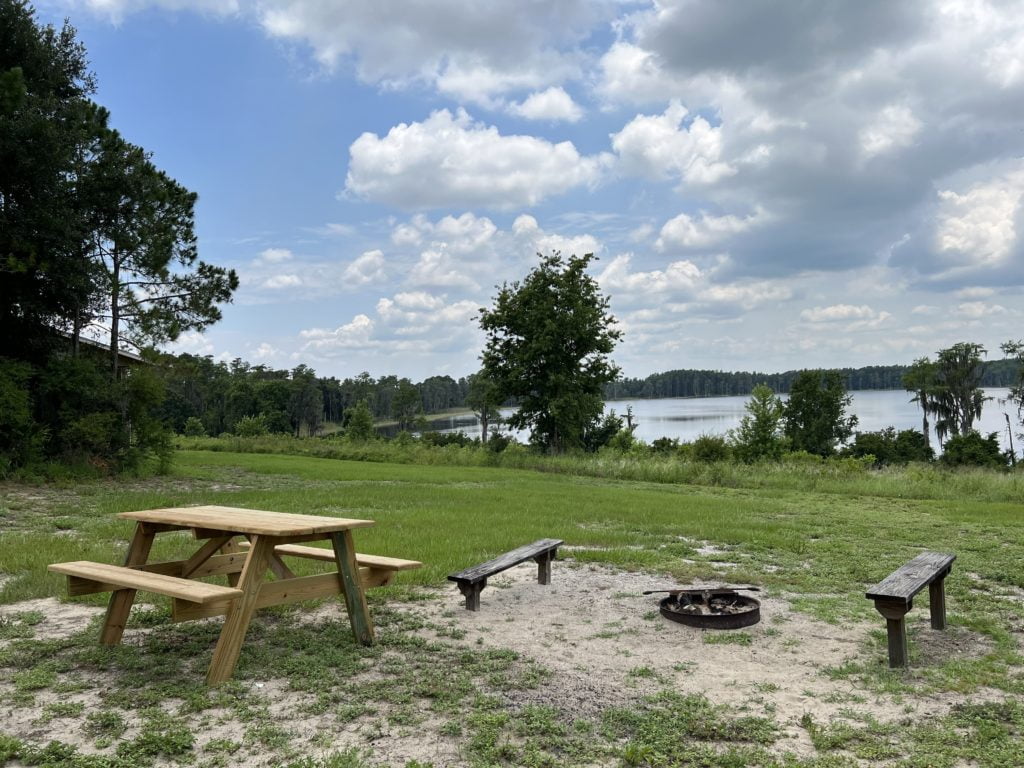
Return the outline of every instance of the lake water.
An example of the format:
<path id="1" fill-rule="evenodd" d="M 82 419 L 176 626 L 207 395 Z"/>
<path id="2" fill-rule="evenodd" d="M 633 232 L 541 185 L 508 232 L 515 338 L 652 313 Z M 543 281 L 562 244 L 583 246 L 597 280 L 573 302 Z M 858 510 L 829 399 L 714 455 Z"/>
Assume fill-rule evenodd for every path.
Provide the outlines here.
<path id="1" fill-rule="evenodd" d="M 620 417 L 632 406 L 637 437 L 649 443 L 661 436 L 689 442 L 703 434 L 723 434 L 737 426 L 744 415 L 749 396 L 726 397 L 641 399 L 609 401 L 605 405 L 605 411 L 614 410 Z M 900 390 L 851 391 L 852 404 L 848 412 L 859 416 L 858 431 L 876 431 L 892 426 L 899 430 L 921 428 L 921 413 L 916 404 L 910 402 L 910 393 Z M 980 421 L 974 426 L 983 434 L 998 431 L 1003 448 L 1009 447 L 1004 413 L 1009 413 L 1015 434 L 1020 429 L 1013 406 L 1000 403 L 1009 394 L 1006 388 L 991 388 L 984 391 L 990 400 L 985 403 Z M 434 421 L 435 428 L 443 432 L 462 431 L 472 437 L 480 437 L 479 422 L 471 415 Z M 511 432 L 523 443 L 530 437 L 527 432 L 514 432 L 503 426 L 502 431 Z M 514 409 L 502 409 L 506 416 Z M 933 434 L 932 445 L 938 445 Z"/>

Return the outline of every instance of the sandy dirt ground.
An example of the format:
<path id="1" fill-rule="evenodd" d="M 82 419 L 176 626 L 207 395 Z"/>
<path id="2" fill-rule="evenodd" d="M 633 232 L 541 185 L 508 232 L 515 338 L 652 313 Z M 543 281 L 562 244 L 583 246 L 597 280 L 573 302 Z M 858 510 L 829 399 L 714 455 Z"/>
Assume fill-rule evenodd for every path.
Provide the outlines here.
<path id="1" fill-rule="evenodd" d="M 447 641 L 473 648 L 511 649 L 552 671 L 542 686 L 503 694 L 511 710 L 532 703 L 556 706 L 569 717 L 597 717 L 610 706 L 629 706 L 644 696 L 667 688 L 683 693 L 705 694 L 713 703 L 730 705 L 747 714 L 775 717 L 783 734 L 772 751 L 810 757 L 815 752 L 799 719 L 808 712 L 819 722 L 859 713 L 886 722 L 945 714 L 956 702 L 1002 699 L 1000 692 L 983 690 L 966 697 L 952 694 L 896 699 L 871 693 L 821 674 L 824 668 L 885 653 L 869 636 L 883 627 L 882 621 L 832 626 L 794 611 L 784 597 L 762 597 L 762 622 L 752 627 L 732 632 L 749 634 L 750 644 L 714 642 L 721 632 L 691 628 L 665 620 L 658 612 L 659 595 L 642 596 L 642 590 L 674 586 L 657 576 L 573 563 L 569 560 L 554 563 L 552 585 L 537 585 L 535 565 L 523 565 L 492 578 L 482 595 L 480 612 L 466 611 L 456 588 L 428 590 L 432 599 L 394 605 L 397 610 L 413 612 L 442 629 Z M 371 759 L 383 765 L 401 765 L 411 760 L 442 766 L 464 765 L 456 739 L 440 733 L 442 723 L 430 718 L 412 727 L 383 727 L 381 715 L 340 724 L 334 716 L 301 715 L 304 694 L 289 690 L 286 681 L 270 679 L 249 683 L 269 701 L 272 714 L 298 735 L 293 744 L 308 743 L 312 756 L 352 746 L 368 749 Z M 6 732 L 40 743 L 56 737 L 94 753 L 90 738 L 76 732 L 80 721 L 57 719 L 42 723 L 39 716 L 54 695 L 40 695 L 32 708 L 17 708 L 0 702 L 0 718 Z M 81 631 L 101 609 L 46 599 L 0 607 L 0 615 L 36 610 L 45 617 L 36 627 L 37 637 L 52 637 Z M 914 634 L 922 660 L 985 652 L 981 639 L 960 629 L 939 634 L 923 628 Z M 212 711 L 197 736 L 198 748 L 212 739 L 244 740 L 244 725 Z M 347 620 L 341 607 L 328 603 L 300 620 Z M 146 629 L 126 632 L 125 643 L 142 643 Z M 89 710 L 95 704 L 96 693 L 76 694 Z M 927 611 L 920 609 L 918 618 L 927 626 Z M 437 630 L 420 630 L 432 638 Z"/>

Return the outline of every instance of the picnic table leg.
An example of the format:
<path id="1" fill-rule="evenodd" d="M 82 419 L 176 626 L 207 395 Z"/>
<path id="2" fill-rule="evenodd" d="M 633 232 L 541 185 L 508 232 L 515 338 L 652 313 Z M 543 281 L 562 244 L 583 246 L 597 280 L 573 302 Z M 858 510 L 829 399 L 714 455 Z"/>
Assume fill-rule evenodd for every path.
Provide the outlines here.
<path id="1" fill-rule="evenodd" d="M 358 642 L 367 647 L 374 643 L 374 627 L 369 613 L 355 556 L 355 549 L 351 532 L 346 530 L 330 534 L 338 570 L 339 580 L 354 634 Z"/>
<path id="2" fill-rule="evenodd" d="M 254 610 L 273 550 L 274 542 L 271 538 L 264 536 L 253 536 L 252 545 L 242 571 L 237 587 L 243 591 L 243 595 L 232 600 L 220 635 L 213 656 L 207 677 L 207 684 L 212 685 L 227 681 L 233 674 L 244 638 Z"/>
<path id="3" fill-rule="evenodd" d="M 100 642 L 104 645 L 118 645 L 121 641 L 127 620 L 136 595 L 136 589 L 120 589 L 112 592 L 101 632 Z M 136 526 L 132 541 L 129 546 L 124 564 L 128 567 L 146 564 L 156 534 L 148 531 L 144 523 L 139 522 Z"/>

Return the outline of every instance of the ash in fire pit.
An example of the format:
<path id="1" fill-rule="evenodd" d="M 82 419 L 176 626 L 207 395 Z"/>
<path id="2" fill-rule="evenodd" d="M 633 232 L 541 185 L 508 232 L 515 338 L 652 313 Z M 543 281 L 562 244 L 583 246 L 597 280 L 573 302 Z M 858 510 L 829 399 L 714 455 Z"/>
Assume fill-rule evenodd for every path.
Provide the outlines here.
<path id="1" fill-rule="evenodd" d="M 670 590 L 669 595 L 660 601 L 660 611 L 663 616 L 673 621 L 695 627 L 717 629 L 733 629 L 754 625 L 760 621 L 760 604 L 758 600 L 730 589 L 693 589 L 691 590 Z"/>

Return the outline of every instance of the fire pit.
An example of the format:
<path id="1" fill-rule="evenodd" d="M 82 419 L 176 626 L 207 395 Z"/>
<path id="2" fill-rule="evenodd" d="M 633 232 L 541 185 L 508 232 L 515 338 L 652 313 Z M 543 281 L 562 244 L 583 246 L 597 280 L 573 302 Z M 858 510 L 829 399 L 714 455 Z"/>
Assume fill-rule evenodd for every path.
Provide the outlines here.
<path id="1" fill-rule="evenodd" d="M 669 595 L 660 601 L 660 612 L 667 619 L 689 626 L 711 629 L 734 629 L 754 625 L 760 621 L 760 604 L 758 600 L 728 588 L 714 589 L 697 589 L 668 590 Z"/>

